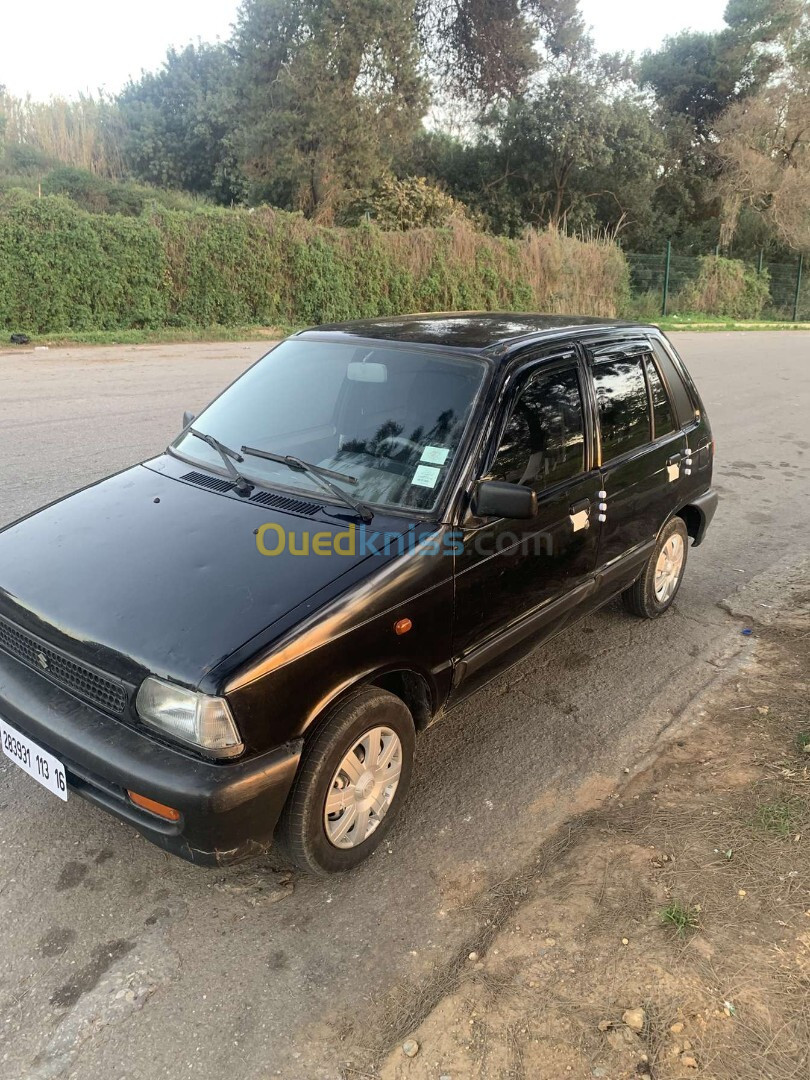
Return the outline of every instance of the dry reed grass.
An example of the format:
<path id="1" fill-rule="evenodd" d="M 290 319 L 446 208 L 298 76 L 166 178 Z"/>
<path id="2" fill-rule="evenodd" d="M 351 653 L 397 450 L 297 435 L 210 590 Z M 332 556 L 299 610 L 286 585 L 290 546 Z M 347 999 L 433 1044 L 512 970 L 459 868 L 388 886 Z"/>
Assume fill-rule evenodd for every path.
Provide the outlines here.
<path id="1" fill-rule="evenodd" d="M 25 145 L 39 151 L 46 158 L 63 165 L 84 169 L 94 174 L 112 178 L 121 178 L 124 174 L 124 162 L 114 127 L 116 123 L 114 109 L 103 99 L 81 94 L 75 101 L 57 97 L 45 102 L 3 94 L 0 98 L 0 112 L 6 116 L 4 139 L 7 145 Z"/>

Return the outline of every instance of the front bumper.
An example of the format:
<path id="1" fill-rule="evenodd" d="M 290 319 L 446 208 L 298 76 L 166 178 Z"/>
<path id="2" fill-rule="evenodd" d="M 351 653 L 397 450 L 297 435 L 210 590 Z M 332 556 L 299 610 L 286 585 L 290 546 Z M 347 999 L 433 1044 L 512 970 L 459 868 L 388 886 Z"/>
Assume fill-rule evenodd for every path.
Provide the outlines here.
<path id="1" fill-rule="evenodd" d="M 70 695 L 12 657 L 0 651 L 0 716 L 62 761 L 70 789 L 135 827 L 144 837 L 168 851 L 202 866 L 222 866 L 267 852 L 297 768 L 301 750 L 300 740 L 245 761 L 226 763 L 209 762 L 160 743 L 135 728 L 115 720 Z M 178 822 L 169 822 L 133 804 L 126 793 L 128 789 L 181 811 Z"/>

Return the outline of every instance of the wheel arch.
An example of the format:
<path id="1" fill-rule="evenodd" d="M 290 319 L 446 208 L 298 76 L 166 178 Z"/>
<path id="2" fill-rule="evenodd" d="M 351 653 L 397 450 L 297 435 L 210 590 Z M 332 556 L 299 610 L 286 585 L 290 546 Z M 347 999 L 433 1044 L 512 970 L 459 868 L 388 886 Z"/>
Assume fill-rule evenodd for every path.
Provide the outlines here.
<path id="1" fill-rule="evenodd" d="M 422 731 L 430 724 L 435 714 L 434 700 L 429 683 L 423 675 L 411 669 L 405 668 L 383 673 L 370 680 L 369 684 L 386 690 L 401 699 L 410 710 L 417 731 Z"/>
<path id="2" fill-rule="evenodd" d="M 690 503 L 685 505 L 677 510 L 672 517 L 679 517 L 683 520 L 687 530 L 687 533 L 693 542 L 693 546 L 697 546 L 701 542 L 705 528 L 705 516 L 701 510 L 695 505 Z"/>
<path id="3" fill-rule="evenodd" d="M 385 690 L 402 700 L 411 713 L 417 732 L 422 731 L 429 725 L 438 713 L 437 691 L 435 685 L 426 674 L 410 666 L 398 666 L 359 674 L 336 687 L 310 710 L 302 727 L 302 733 L 305 738 L 326 710 L 335 708 L 360 689 L 374 687 Z"/>

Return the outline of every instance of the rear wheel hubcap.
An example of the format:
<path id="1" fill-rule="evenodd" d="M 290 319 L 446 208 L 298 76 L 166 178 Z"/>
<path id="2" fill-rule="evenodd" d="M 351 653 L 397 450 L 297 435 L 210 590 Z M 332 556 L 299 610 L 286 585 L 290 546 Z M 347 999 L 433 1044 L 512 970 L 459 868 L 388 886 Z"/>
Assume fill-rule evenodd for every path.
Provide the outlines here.
<path id="1" fill-rule="evenodd" d="M 333 777 L 327 794 L 324 811 L 324 824 L 327 837 L 334 846 L 344 849 L 354 848 L 368 839 L 378 827 L 389 810 L 398 786 L 402 765 L 402 744 L 396 732 L 386 726 L 378 726 L 367 732 L 357 740 L 342 760 Z"/>
<path id="2" fill-rule="evenodd" d="M 672 597 L 678 584 L 682 570 L 685 550 L 683 540 L 679 534 L 675 533 L 663 545 L 656 564 L 654 583 L 655 596 L 659 603 L 665 603 Z"/>

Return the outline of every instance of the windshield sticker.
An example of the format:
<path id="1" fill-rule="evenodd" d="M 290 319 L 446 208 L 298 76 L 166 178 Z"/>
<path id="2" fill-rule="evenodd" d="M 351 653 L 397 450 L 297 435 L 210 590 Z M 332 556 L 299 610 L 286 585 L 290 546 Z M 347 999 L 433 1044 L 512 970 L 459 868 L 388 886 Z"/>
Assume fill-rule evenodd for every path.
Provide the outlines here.
<path id="1" fill-rule="evenodd" d="M 440 474 L 440 469 L 429 466 L 420 464 L 416 469 L 412 481 L 412 485 L 431 489 L 435 487 Z"/>
<path id="2" fill-rule="evenodd" d="M 449 448 L 427 445 L 423 450 L 420 461 L 426 463 L 440 466 L 445 464 L 450 452 Z"/>

